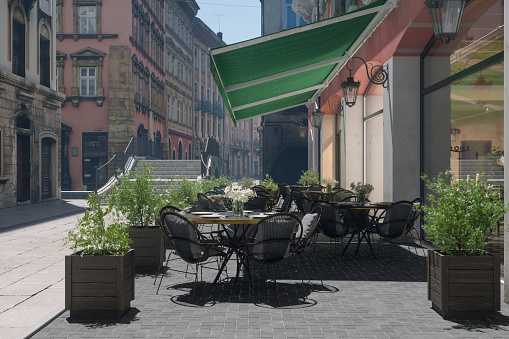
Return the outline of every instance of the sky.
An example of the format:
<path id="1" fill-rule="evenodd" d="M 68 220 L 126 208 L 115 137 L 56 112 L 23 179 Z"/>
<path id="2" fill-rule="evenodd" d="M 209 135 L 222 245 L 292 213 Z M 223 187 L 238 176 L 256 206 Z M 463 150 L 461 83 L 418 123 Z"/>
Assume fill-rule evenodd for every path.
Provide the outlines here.
<path id="1" fill-rule="evenodd" d="M 223 32 L 223 40 L 228 44 L 244 41 L 261 36 L 261 5 L 260 0 L 195 0 L 200 8 L 197 15 L 211 30 L 217 33 L 219 31 Z"/>

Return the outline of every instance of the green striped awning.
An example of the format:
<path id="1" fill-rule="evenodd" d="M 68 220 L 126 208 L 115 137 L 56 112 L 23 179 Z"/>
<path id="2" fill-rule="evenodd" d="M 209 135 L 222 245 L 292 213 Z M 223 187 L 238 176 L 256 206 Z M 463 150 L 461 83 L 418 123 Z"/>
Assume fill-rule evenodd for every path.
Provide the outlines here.
<path id="1" fill-rule="evenodd" d="M 213 49 L 210 51 L 211 71 L 233 121 L 245 119 L 286 109 L 313 102 L 316 98 L 361 46 L 380 23 L 395 6 L 397 0 L 378 0 L 368 5 L 343 15 L 265 36 L 242 42 Z"/>

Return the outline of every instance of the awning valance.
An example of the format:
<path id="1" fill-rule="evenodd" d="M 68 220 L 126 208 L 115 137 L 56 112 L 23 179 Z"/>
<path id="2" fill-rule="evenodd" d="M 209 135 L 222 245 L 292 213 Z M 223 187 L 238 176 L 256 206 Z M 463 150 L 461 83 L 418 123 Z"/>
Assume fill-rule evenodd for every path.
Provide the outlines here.
<path id="1" fill-rule="evenodd" d="M 312 102 L 329 83 L 393 8 L 398 0 L 377 0 L 371 4 L 343 15 L 246 41 L 213 49 L 210 53 L 212 74 L 234 123 L 239 120 L 283 110 Z"/>

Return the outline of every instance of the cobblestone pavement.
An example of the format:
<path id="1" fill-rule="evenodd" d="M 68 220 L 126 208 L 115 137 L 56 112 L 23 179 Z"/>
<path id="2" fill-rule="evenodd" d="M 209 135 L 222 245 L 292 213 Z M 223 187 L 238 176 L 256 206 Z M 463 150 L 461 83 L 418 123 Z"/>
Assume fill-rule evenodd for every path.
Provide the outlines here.
<path id="1" fill-rule="evenodd" d="M 154 281 L 155 275 L 136 275 L 136 298 L 131 304 L 132 308 L 122 319 L 84 320 L 70 319 L 67 311 L 36 334 L 34 338 L 226 338 L 335 338 L 339 337 L 364 338 L 509 338 L 509 305 L 502 303 L 502 311 L 494 318 L 486 320 L 445 320 L 431 309 L 431 303 L 427 300 L 426 283 L 426 260 L 422 252 L 408 251 L 407 247 L 393 246 L 393 253 L 386 250 L 381 258 L 374 260 L 366 247 L 362 248 L 358 256 L 353 255 L 354 249 L 350 249 L 343 258 L 336 257 L 333 245 L 319 244 L 316 249 L 315 261 L 310 251 L 304 256 L 292 257 L 276 265 L 275 270 L 254 266 L 255 288 L 251 289 L 247 277 L 236 283 L 229 278 L 213 287 L 211 283 L 216 272 L 209 270 L 203 270 L 203 282 L 193 284 L 193 275 L 167 270 L 158 295 Z M 182 260 L 177 259 L 169 264 L 173 268 L 185 270 L 186 266 Z M 234 259 L 229 268 L 230 276 L 234 273 Z M 273 281 L 274 273 L 277 279 Z"/>

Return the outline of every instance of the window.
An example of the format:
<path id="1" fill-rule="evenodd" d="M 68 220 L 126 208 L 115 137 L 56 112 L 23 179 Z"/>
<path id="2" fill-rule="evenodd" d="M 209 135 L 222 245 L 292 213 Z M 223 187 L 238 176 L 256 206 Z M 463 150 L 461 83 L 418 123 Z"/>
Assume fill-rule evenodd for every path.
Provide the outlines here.
<path id="1" fill-rule="evenodd" d="M 135 41 L 139 40 L 138 39 L 138 17 L 137 13 L 133 13 L 133 30 L 132 34 Z"/>
<path id="2" fill-rule="evenodd" d="M 96 6 L 79 6 L 79 33 L 84 34 L 96 34 Z"/>
<path id="3" fill-rule="evenodd" d="M 25 22 L 23 14 L 21 10 L 17 7 L 13 10 L 12 47 L 12 73 L 20 76 L 25 78 Z"/>
<path id="4" fill-rule="evenodd" d="M 168 119 L 171 119 L 171 112 L 170 108 L 171 110 L 170 102 L 170 98 L 168 95 L 167 100 L 167 113 Z"/>
<path id="5" fill-rule="evenodd" d="M 50 79 L 51 75 L 50 62 L 50 34 L 48 29 L 45 24 L 41 26 L 39 61 L 40 69 L 40 84 L 47 87 L 50 87 Z"/>
<path id="6" fill-rule="evenodd" d="M 83 99 L 89 97 L 93 97 L 98 106 L 102 106 L 104 100 L 102 82 L 102 69 L 103 59 L 106 54 L 92 48 L 88 47 L 70 55 L 73 61 L 73 74 L 77 74 L 77 77 L 73 77 L 73 81 L 71 89 L 71 99 L 74 106 L 78 105 L 80 100 L 90 101 L 90 99 Z"/>
<path id="7" fill-rule="evenodd" d="M 80 96 L 96 96 L 96 71 L 95 67 L 80 67 Z"/>
<path id="8" fill-rule="evenodd" d="M 172 109 L 171 107 L 172 114 L 171 119 L 176 120 L 175 105 L 175 100 L 173 97 L 172 102 Z"/>

